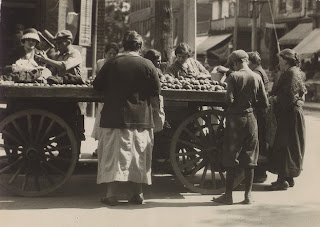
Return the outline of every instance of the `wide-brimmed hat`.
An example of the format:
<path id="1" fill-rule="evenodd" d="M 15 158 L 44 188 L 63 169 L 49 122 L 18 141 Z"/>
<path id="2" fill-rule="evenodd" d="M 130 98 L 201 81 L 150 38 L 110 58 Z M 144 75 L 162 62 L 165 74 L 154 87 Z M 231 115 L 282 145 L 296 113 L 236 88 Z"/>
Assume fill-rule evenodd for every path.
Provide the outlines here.
<path id="1" fill-rule="evenodd" d="M 40 38 L 38 34 L 38 31 L 36 29 L 32 28 L 28 28 L 24 30 L 23 33 L 21 40 L 30 39 L 37 40 L 35 41 L 40 42 Z"/>
<path id="2" fill-rule="evenodd" d="M 227 65 L 230 66 L 231 63 L 239 60 L 247 58 L 248 59 L 249 57 L 247 53 L 243 50 L 236 50 L 232 52 L 228 57 Z"/>
<path id="3" fill-rule="evenodd" d="M 72 35 L 71 31 L 67 30 L 61 30 L 63 31 L 59 31 L 56 35 L 54 39 L 55 41 L 59 40 L 66 39 L 72 40 L 73 39 L 73 35 Z"/>

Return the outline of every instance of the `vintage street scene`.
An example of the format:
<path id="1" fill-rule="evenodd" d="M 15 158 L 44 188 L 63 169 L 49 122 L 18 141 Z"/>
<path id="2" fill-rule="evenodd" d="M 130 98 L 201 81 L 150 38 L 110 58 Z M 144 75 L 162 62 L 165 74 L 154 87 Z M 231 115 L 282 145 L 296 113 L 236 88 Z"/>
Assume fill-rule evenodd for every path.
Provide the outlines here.
<path id="1" fill-rule="evenodd" d="M 320 171 L 319 137 L 320 131 L 320 1 L 314 0 L 0 0 L 0 212 L 1 226 L 8 227 L 32 226 L 56 227 L 109 226 L 161 226 L 178 227 L 211 226 L 301 226 L 320 227 L 320 197 L 318 193 L 320 185 L 316 173 Z"/>

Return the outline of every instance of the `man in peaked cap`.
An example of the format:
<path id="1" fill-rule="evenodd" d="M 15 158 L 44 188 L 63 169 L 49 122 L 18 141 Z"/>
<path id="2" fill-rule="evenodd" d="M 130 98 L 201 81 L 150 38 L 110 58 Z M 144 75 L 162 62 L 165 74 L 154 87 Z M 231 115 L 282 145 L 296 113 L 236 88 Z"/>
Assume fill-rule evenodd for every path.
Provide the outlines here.
<path id="1" fill-rule="evenodd" d="M 83 84 L 84 82 L 81 76 L 81 68 L 82 58 L 80 52 L 72 46 L 72 42 L 73 38 L 72 33 L 68 30 L 62 30 L 57 33 L 54 39 L 55 45 L 59 52 L 56 56 L 52 59 L 42 52 L 36 55 L 39 59 L 47 64 L 52 72 L 52 76 L 46 79 L 49 84 Z M 63 112 L 61 116 L 62 116 L 66 119 L 71 119 L 74 128 L 78 128 L 77 135 L 81 140 L 85 140 L 84 131 L 84 112 L 85 107 L 84 103 L 66 103 L 63 109 L 60 102 L 56 104 L 52 102 L 52 106 L 56 105 L 60 109 L 58 110 Z M 76 113 L 77 117 L 75 118 L 67 113 Z"/>
<path id="2" fill-rule="evenodd" d="M 36 56 L 42 61 L 49 65 L 52 72 L 54 76 L 48 79 L 48 83 L 56 83 L 63 84 L 61 83 L 70 84 L 82 84 L 83 82 L 81 75 L 81 68 L 82 58 L 80 52 L 71 46 L 73 38 L 72 33 L 68 30 L 62 30 L 57 33 L 54 39 L 54 41 L 59 52 L 53 59 L 48 58 L 44 53 L 40 53 Z"/>
<path id="3" fill-rule="evenodd" d="M 231 53 L 228 58 L 228 66 L 233 70 L 227 78 L 227 84 L 228 82 L 226 97 L 227 108 L 226 115 L 226 127 L 224 133 L 223 153 L 222 158 L 223 165 L 226 169 L 226 189 L 225 194 L 217 198 L 213 198 L 214 202 L 222 203 L 230 205 L 233 204 L 232 194 L 235 175 L 235 168 L 238 166 L 245 169 L 245 192 L 243 204 L 250 204 L 252 201 L 251 194 L 254 172 L 254 168 L 257 164 L 259 151 L 258 132 L 257 121 L 254 113 L 254 109 L 259 108 L 266 108 L 268 105 L 268 101 L 262 80 L 259 76 L 250 69 L 248 65 L 248 54 L 242 50 L 236 50 Z"/>

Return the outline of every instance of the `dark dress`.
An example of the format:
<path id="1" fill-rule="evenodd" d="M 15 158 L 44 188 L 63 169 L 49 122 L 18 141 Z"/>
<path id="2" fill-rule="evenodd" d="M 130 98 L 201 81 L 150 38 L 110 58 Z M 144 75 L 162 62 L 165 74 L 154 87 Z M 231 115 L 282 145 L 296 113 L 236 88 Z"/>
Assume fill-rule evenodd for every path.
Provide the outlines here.
<path id="1" fill-rule="evenodd" d="M 274 110 L 277 122 L 277 127 L 273 149 L 271 156 L 270 167 L 270 171 L 283 177 L 296 177 L 300 175 L 302 168 L 303 160 L 305 149 L 305 124 L 302 106 L 303 105 L 304 97 L 306 90 L 303 80 L 303 74 L 300 68 L 294 66 L 290 68 L 282 74 L 272 94 L 277 97 L 276 101 L 274 105 Z"/>

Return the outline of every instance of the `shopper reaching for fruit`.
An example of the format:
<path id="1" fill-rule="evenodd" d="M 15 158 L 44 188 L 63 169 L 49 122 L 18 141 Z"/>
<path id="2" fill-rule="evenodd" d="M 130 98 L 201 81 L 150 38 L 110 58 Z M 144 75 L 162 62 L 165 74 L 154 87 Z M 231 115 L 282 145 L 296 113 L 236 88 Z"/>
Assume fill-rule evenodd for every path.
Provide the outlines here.
<path id="1" fill-rule="evenodd" d="M 175 51 L 176 59 L 167 69 L 165 73 L 170 75 L 174 77 L 178 77 L 180 76 L 192 78 L 211 78 L 210 74 L 200 62 L 192 58 L 192 52 L 190 46 L 186 43 L 181 43 L 176 47 Z"/>

